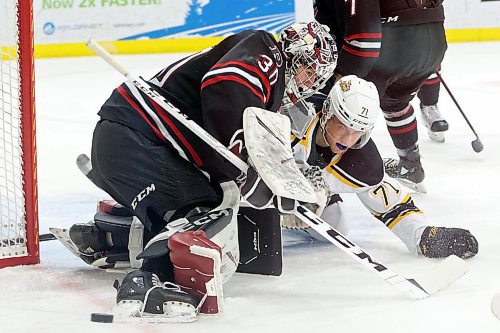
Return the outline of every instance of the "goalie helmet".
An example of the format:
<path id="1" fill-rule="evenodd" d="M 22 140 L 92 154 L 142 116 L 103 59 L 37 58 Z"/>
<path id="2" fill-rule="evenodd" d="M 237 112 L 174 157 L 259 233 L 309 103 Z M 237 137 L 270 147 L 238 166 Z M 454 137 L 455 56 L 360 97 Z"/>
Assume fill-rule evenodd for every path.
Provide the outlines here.
<path id="1" fill-rule="evenodd" d="M 367 143 L 379 113 L 381 112 L 378 92 L 374 84 L 354 75 L 349 75 L 341 78 L 336 82 L 324 103 L 323 110 L 323 116 L 321 120 L 321 125 L 323 129 L 326 127 L 326 122 L 334 116 L 346 126 L 356 131 L 363 132 L 359 141 L 350 148 L 357 149 L 362 147 Z"/>
<path id="2" fill-rule="evenodd" d="M 337 63 L 338 54 L 334 39 L 328 32 L 329 28 L 314 21 L 307 23 L 297 23 L 283 30 L 278 37 L 278 43 L 285 56 L 286 70 L 285 68 L 286 93 L 283 103 L 284 106 L 289 106 L 296 103 L 300 100 L 307 98 L 323 87 L 330 77 L 332 76 Z M 296 79 L 297 75 L 303 71 L 306 71 L 308 76 L 303 82 L 305 84 L 297 84 Z M 305 82 L 310 82 L 309 87 Z"/>

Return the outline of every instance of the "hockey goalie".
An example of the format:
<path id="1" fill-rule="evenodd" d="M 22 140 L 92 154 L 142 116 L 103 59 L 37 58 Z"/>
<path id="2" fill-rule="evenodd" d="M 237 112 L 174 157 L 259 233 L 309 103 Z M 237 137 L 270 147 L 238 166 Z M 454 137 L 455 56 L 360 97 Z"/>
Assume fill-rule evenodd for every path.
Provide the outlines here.
<path id="1" fill-rule="evenodd" d="M 295 207 L 293 200 L 282 200 L 266 187 L 251 166 L 247 175 L 226 160 L 131 82 L 127 81 L 114 90 L 99 111 L 100 120 L 94 130 L 91 159 L 94 182 L 121 205 L 102 203 L 92 223 L 72 225 L 67 235 L 68 247 L 85 261 L 96 266 L 119 268 L 125 261 L 132 269 L 117 286 L 117 314 L 154 321 L 192 321 L 198 313 L 217 314 L 223 311 L 222 284 L 235 272 L 239 260 L 236 218 L 240 199 L 240 188 L 247 193 L 246 200 L 254 207 L 263 209 L 274 202 L 284 213 L 288 207 Z M 310 96 L 321 88 L 334 72 L 337 54 L 333 38 L 324 27 L 315 22 L 295 24 L 283 30 L 277 40 L 265 31 L 248 30 L 228 37 L 213 47 L 186 57 L 160 71 L 146 83 L 179 110 L 245 162 L 249 162 L 244 148 L 243 111 L 250 107 L 277 113 L 284 97 L 294 103 Z"/>

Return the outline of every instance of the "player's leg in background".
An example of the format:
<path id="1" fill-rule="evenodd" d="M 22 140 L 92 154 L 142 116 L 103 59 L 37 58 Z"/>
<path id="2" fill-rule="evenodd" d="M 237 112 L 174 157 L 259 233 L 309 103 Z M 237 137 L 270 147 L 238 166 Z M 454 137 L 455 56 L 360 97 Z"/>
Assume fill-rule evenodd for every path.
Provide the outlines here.
<path id="1" fill-rule="evenodd" d="M 421 118 L 427 129 L 430 138 L 437 142 L 444 142 L 445 140 L 444 132 L 448 130 L 449 126 L 448 123 L 441 114 L 437 104 L 439 99 L 440 85 L 440 78 L 434 73 L 429 76 L 420 89 L 417 96 L 420 100 Z M 439 64 L 436 71 L 441 72 L 441 67 Z"/>
<path id="2" fill-rule="evenodd" d="M 381 107 L 383 111 L 389 133 L 399 156 L 399 160 L 393 159 L 385 160 L 385 171 L 391 177 L 417 184 L 421 183 L 425 177 L 425 173 L 420 158 L 420 152 L 418 144 L 418 133 L 416 115 L 413 107 L 410 102 L 419 86 L 426 78 L 416 75 L 398 81 L 389 86 L 385 95 L 381 97 Z M 390 96 L 397 96 L 395 99 Z"/>
<path id="3" fill-rule="evenodd" d="M 393 75 L 386 77 L 385 90 L 380 90 L 385 85 L 377 84 L 381 100 L 381 107 L 384 113 L 389 133 L 399 156 L 401 160 L 390 159 L 390 163 L 386 163 L 386 172 L 392 177 L 405 181 L 410 185 L 417 186 L 423 181 L 425 175 L 420 158 L 418 139 L 417 123 L 414 110 L 410 103 L 422 84 L 441 62 L 447 47 L 443 24 L 439 23 L 383 28 L 384 38 L 380 57 L 367 79 L 374 82 L 378 81 L 377 76 L 388 75 L 383 73 L 388 71 Z"/>

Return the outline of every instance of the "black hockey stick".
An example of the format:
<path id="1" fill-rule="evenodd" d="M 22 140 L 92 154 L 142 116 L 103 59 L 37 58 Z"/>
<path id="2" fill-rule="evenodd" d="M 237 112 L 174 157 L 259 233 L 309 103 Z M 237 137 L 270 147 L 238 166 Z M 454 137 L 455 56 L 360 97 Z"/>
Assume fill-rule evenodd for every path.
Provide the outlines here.
<path id="1" fill-rule="evenodd" d="M 376 261 L 365 251 L 342 235 L 305 206 L 298 204 L 298 209 L 292 213 L 322 235 L 329 241 L 379 277 L 412 298 L 417 299 L 425 298 L 452 283 L 466 272 L 467 268 L 463 260 L 455 256 L 450 256 L 439 264 L 434 271 L 429 272 L 417 282 L 416 279 L 407 279 L 391 271 L 384 265 Z M 232 164 L 240 169 L 242 175 L 246 175 L 248 165 L 231 152 L 217 140 L 197 124 L 185 117 L 180 110 L 176 108 L 154 90 L 146 81 L 133 75 L 123 67 L 104 49 L 93 40 L 89 40 L 87 46 L 100 56 L 123 75 L 132 83 L 167 112 L 180 121 L 195 134 L 218 152 Z"/>
<path id="2" fill-rule="evenodd" d="M 23 238 L 17 238 L 15 239 L 8 239 L 2 240 L 0 241 L 0 245 L 7 246 L 11 246 L 17 244 L 23 243 L 26 240 Z M 49 233 L 45 233 L 47 234 L 39 234 L 39 242 L 41 242 L 55 240 L 56 238 L 53 234 Z"/>
<path id="3" fill-rule="evenodd" d="M 57 239 L 54 235 L 50 233 L 45 233 L 47 234 L 40 234 L 39 237 L 39 241 L 41 242 L 55 240 Z"/>
<path id="4" fill-rule="evenodd" d="M 477 153 L 481 152 L 484 148 L 483 144 L 479 138 L 477 133 L 465 114 L 458 102 L 455 98 L 451 91 L 443 79 L 439 71 L 434 72 L 440 80 L 444 87 L 455 104 L 465 120 L 472 131 L 476 137 L 476 139 L 471 142 L 472 147 L 475 152 Z"/>

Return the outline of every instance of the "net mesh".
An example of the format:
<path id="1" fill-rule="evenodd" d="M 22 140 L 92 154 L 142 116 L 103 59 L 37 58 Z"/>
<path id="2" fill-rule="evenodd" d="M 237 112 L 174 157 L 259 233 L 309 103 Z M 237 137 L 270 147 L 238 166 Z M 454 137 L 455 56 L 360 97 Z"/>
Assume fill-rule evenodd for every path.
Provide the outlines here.
<path id="1" fill-rule="evenodd" d="M 21 111 L 21 93 L 20 66 L 18 50 L 19 39 L 18 22 L 18 0 L 0 0 L 0 46 L 1 50 L 0 63 L 0 187 L 0 259 L 23 256 L 27 255 L 25 214 L 24 207 L 22 156 Z"/>

